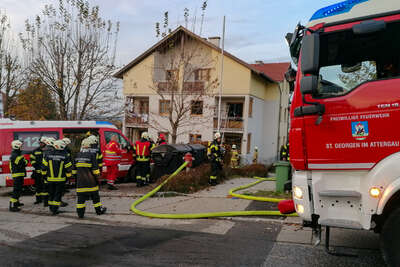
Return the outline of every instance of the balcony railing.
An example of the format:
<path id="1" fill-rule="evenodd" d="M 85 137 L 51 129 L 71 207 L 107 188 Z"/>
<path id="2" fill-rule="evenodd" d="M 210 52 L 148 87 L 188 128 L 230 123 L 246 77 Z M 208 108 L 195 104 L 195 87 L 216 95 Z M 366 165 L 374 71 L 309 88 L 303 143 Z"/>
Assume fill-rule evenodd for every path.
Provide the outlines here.
<path id="1" fill-rule="evenodd" d="M 243 130 L 244 126 L 243 125 L 243 118 L 237 117 L 234 118 L 222 119 L 221 120 L 221 129 L 224 130 L 233 130 L 231 131 Z M 218 127 L 218 118 L 214 118 L 214 129 L 217 129 Z"/>
<path id="2" fill-rule="evenodd" d="M 184 82 L 183 89 L 184 92 L 191 93 L 202 93 L 204 91 L 205 87 L 205 83 L 202 81 L 196 81 L 192 82 Z"/>
<path id="3" fill-rule="evenodd" d="M 205 87 L 205 82 L 203 81 L 195 81 L 191 82 L 184 82 L 183 85 L 183 92 L 188 93 L 201 93 L 204 91 Z M 176 92 L 178 88 L 177 84 L 174 84 L 174 82 L 168 81 L 164 81 L 162 82 L 158 82 L 157 88 L 158 87 L 158 92 L 166 92 L 166 93 L 174 91 Z"/>
<path id="4" fill-rule="evenodd" d="M 161 92 L 168 92 L 177 91 L 177 84 L 174 84 L 174 82 L 169 81 L 165 81 L 163 82 L 159 82 L 157 86 L 158 86 L 158 91 Z"/>
<path id="5" fill-rule="evenodd" d="M 149 115 L 147 114 L 126 114 L 125 116 L 125 120 L 126 124 L 129 124 L 137 126 L 148 126 L 149 120 Z"/>

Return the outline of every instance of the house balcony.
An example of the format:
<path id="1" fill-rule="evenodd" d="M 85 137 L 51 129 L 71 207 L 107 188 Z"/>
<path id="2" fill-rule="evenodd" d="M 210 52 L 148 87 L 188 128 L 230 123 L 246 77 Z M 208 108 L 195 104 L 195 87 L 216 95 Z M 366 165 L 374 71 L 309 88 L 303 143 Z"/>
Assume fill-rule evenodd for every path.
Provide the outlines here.
<path id="1" fill-rule="evenodd" d="M 158 82 L 157 87 L 159 93 L 169 93 L 174 91 L 176 92 L 178 87 L 177 85 L 170 81 L 165 81 L 161 82 Z"/>
<path id="2" fill-rule="evenodd" d="M 204 93 L 205 87 L 205 82 L 203 81 L 195 81 L 191 82 L 184 82 L 183 87 L 183 91 L 187 93 L 201 94 Z"/>
<path id="3" fill-rule="evenodd" d="M 196 94 L 203 93 L 205 89 L 205 82 L 203 81 L 192 81 L 188 82 L 184 82 L 183 85 L 183 92 L 190 94 Z M 159 93 L 169 93 L 178 91 L 178 85 L 170 81 L 164 81 L 162 82 L 158 82 L 157 87 Z"/>
<path id="4" fill-rule="evenodd" d="M 149 126 L 149 114 L 137 114 L 129 113 L 125 115 L 125 123 L 127 127 L 144 128 L 148 128 Z"/>
<path id="5" fill-rule="evenodd" d="M 232 117 L 233 118 L 221 119 L 221 131 L 228 132 L 243 132 L 244 126 L 244 122 L 243 118 L 237 117 L 234 118 Z M 215 118 L 214 116 L 214 130 L 218 130 L 218 118 Z"/>

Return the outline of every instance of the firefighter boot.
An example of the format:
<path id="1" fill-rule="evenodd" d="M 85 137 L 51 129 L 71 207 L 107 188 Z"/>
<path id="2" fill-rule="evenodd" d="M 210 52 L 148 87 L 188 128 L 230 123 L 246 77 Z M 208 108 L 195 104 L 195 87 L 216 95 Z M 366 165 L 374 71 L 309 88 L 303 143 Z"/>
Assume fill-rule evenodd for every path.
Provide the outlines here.
<path id="1" fill-rule="evenodd" d="M 20 210 L 16 204 L 16 202 L 14 203 L 10 202 L 9 207 L 9 211 L 14 212 L 19 212 Z"/>
<path id="2" fill-rule="evenodd" d="M 95 208 L 96 212 L 97 215 L 101 215 L 106 213 L 107 208 L 105 207 L 99 206 L 101 207 L 97 207 Z"/>
<path id="3" fill-rule="evenodd" d="M 40 196 L 36 196 L 36 202 L 35 200 L 34 204 L 38 204 L 42 203 L 42 197 Z"/>
<path id="4" fill-rule="evenodd" d="M 44 207 L 48 207 L 49 206 L 48 203 L 48 196 L 44 196 L 43 199 L 43 203 Z"/>
<path id="5" fill-rule="evenodd" d="M 68 206 L 68 203 L 67 203 L 63 201 L 61 201 L 61 205 L 59 206 L 64 207 Z"/>
<path id="6" fill-rule="evenodd" d="M 17 203 L 16 201 L 16 205 L 17 207 L 24 206 L 24 204 L 18 201 Z"/>
<path id="7" fill-rule="evenodd" d="M 83 208 L 77 208 L 77 211 L 78 217 L 82 219 L 83 218 L 84 218 L 85 211 L 85 207 Z"/>

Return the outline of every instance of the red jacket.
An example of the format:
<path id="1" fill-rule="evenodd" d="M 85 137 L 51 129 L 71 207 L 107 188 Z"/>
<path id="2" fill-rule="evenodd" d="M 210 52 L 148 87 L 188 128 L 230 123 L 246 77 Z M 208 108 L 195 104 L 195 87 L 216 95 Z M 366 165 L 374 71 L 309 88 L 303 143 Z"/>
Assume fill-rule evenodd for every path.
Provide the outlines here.
<path id="1" fill-rule="evenodd" d="M 122 154 L 119 143 L 115 141 L 111 141 L 106 145 L 105 152 L 103 159 L 105 165 L 107 166 L 116 165 L 120 163 L 121 161 L 121 154 Z"/>
<path id="2" fill-rule="evenodd" d="M 155 145 L 150 142 L 151 141 L 143 140 L 143 139 L 139 141 L 136 141 L 135 145 L 136 157 L 136 161 L 149 161 L 150 159 L 150 154 L 152 149 Z"/>

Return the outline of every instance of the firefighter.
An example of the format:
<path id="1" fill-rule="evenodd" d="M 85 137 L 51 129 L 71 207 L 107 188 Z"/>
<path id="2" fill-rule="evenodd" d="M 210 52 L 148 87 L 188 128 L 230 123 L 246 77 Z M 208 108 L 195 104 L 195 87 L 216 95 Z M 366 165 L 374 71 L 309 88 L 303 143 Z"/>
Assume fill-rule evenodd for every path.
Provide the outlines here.
<path id="1" fill-rule="evenodd" d="M 65 150 L 65 144 L 62 140 L 58 140 L 54 142 L 54 150 L 45 154 L 43 160 L 44 169 L 42 173 L 47 177 L 48 188 L 49 194 L 49 198 L 48 202 L 49 208 L 53 215 L 60 213 L 59 208 L 61 204 L 61 201 L 65 180 L 71 176 L 72 163 L 70 158 Z"/>
<path id="2" fill-rule="evenodd" d="M 83 218 L 85 213 L 85 204 L 86 200 L 92 200 L 97 216 L 105 213 L 107 209 L 103 207 L 100 201 L 99 190 L 99 185 L 98 181 L 100 174 L 98 163 L 97 152 L 91 148 L 93 142 L 93 138 L 87 138 L 82 141 L 80 152 L 77 155 L 75 159 L 75 165 L 77 172 L 77 190 L 76 188 L 77 196 L 77 213 L 79 218 Z"/>
<path id="3" fill-rule="evenodd" d="M 235 144 L 232 145 L 231 156 L 231 168 L 237 168 L 238 166 L 239 156 L 239 152 L 238 154 L 237 148 Z"/>
<path id="4" fill-rule="evenodd" d="M 21 194 L 24 180 L 24 178 L 26 175 L 26 167 L 28 162 L 22 154 L 21 149 L 23 144 L 20 140 L 15 140 L 11 142 L 12 150 L 10 161 L 10 170 L 12 175 L 13 183 L 13 192 L 10 200 L 9 211 L 16 212 L 20 211 L 19 207 L 25 205 L 19 202 L 19 198 Z"/>
<path id="5" fill-rule="evenodd" d="M 46 136 L 45 138 L 44 136 L 40 138 L 39 143 L 39 147 L 38 147 L 31 152 L 30 157 L 30 162 L 32 166 L 34 169 L 32 173 L 32 178 L 34 178 L 35 183 L 36 195 L 35 193 L 36 199 L 37 200 L 33 203 L 36 204 L 42 203 L 42 200 L 43 196 L 47 195 L 47 192 L 44 192 L 44 181 L 42 175 L 43 148 L 44 149 L 46 145 L 45 140 L 46 142 Z"/>
<path id="6" fill-rule="evenodd" d="M 101 150 L 99 146 L 99 140 L 97 136 L 93 135 L 92 135 L 88 137 L 88 139 L 90 142 L 90 148 L 91 152 L 96 154 L 96 158 L 98 165 L 100 173 L 100 177 L 101 175 L 103 164 L 103 156 L 101 152 Z"/>
<path id="7" fill-rule="evenodd" d="M 65 144 L 65 146 L 64 151 L 67 153 L 71 160 L 72 165 L 73 163 L 72 170 L 72 176 L 69 178 L 67 180 L 64 185 L 63 195 L 63 197 L 65 193 L 69 193 L 70 191 L 71 190 L 67 189 L 67 184 L 71 185 L 71 178 L 73 178 L 76 173 L 74 169 L 73 159 L 72 156 L 72 152 L 69 146 L 71 144 L 71 140 L 70 139 L 65 137 L 66 138 L 61 139 Z M 68 203 L 61 201 L 61 207 L 65 207 L 68 206 Z"/>
<path id="8" fill-rule="evenodd" d="M 43 149 L 42 164 L 42 168 L 41 166 L 42 172 L 43 186 L 42 199 L 44 207 L 48 207 L 48 200 L 49 196 L 48 189 L 48 184 L 45 170 L 46 166 L 43 165 L 43 160 L 46 155 L 53 152 L 54 150 L 54 143 L 55 139 L 50 137 L 45 137 L 43 140 L 46 145 Z"/>
<path id="9" fill-rule="evenodd" d="M 280 160 L 287 161 L 288 159 L 288 145 L 285 144 L 281 146 L 280 153 Z"/>
<path id="10" fill-rule="evenodd" d="M 223 156 L 220 145 L 221 145 L 221 135 L 218 131 L 214 136 L 214 140 L 211 144 L 210 147 L 211 167 L 211 173 L 209 183 L 210 185 L 215 186 L 217 183 L 217 177 L 220 173 L 222 171 L 223 157 Z"/>
<path id="11" fill-rule="evenodd" d="M 158 139 L 157 138 L 157 143 L 158 147 L 159 145 L 163 145 L 167 144 L 165 136 L 163 133 L 160 133 Z"/>
<path id="12" fill-rule="evenodd" d="M 252 162 L 253 164 L 257 164 L 258 160 L 258 147 L 256 146 L 255 145 L 254 150 Z"/>
<path id="13" fill-rule="evenodd" d="M 150 160 L 151 150 L 156 146 L 149 141 L 149 136 L 147 132 L 143 132 L 141 136 L 141 140 L 137 141 L 136 141 L 135 145 L 136 163 L 136 173 L 137 187 L 140 187 L 145 185 L 150 182 Z"/>
<path id="14" fill-rule="evenodd" d="M 111 138 L 110 142 L 106 145 L 104 159 L 104 163 L 106 167 L 107 165 L 107 179 L 108 189 L 111 190 L 118 190 L 118 188 L 114 185 L 116 178 L 117 180 L 118 172 L 118 164 L 120 163 L 121 159 L 121 151 L 119 143 L 117 142 L 118 138 L 119 137 L 115 134 L 111 136 Z"/>

